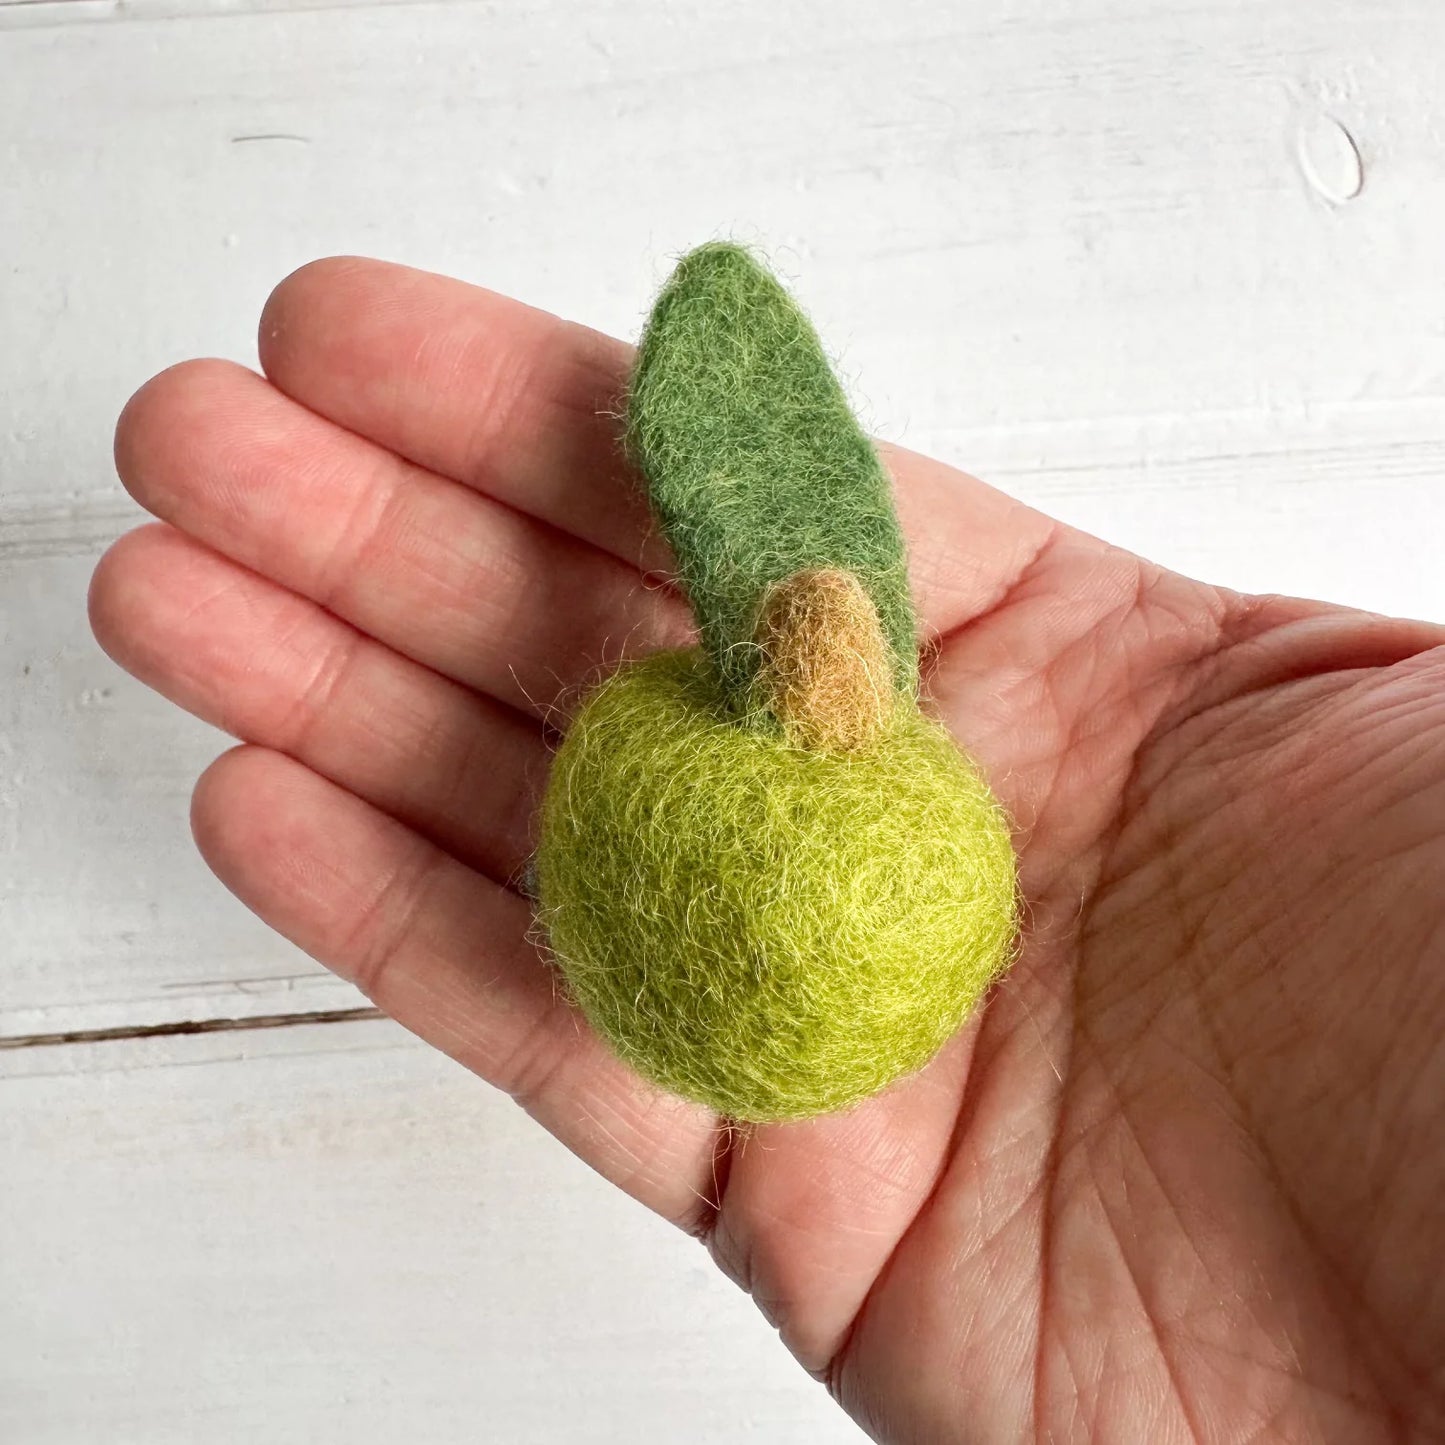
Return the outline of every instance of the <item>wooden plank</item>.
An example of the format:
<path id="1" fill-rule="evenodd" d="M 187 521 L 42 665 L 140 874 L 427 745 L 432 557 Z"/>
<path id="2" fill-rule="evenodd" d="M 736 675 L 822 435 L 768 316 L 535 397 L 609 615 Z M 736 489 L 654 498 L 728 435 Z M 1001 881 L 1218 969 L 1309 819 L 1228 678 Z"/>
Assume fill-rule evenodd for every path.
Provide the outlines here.
<path id="1" fill-rule="evenodd" d="M 825 39 L 809 5 L 749 0 L 722 13 L 650 0 L 591 21 L 560 0 L 515 6 L 462 3 L 197 15 L 0 33 L 0 132 L 10 138 L 0 203 L 8 265 L 0 295 L 0 872 L 0 1036 L 68 1032 L 356 1007 L 357 996 L 261 929 L 212 882 L 192 852 L 184 819 L 190 781 L 224 741 L 121 678 L 89 642 L 80 602 L 93 558 L 135 515 L 110 478 L 110 420 L 138 381 L 173 359 L 208 352 L 253 359 L 253 321 L 273 280 L 316 253 L 365 250 L 457 273 L 626 334 L 674 253 L 720 231 L 766 242 L 797 281 L 878 432 L 958 461 L 1081 524 L 1177 567 L 1239 586 L 1301 591 L 1423 616 L 1445 614 L 1439 566 L 1445 338 L 1439 319 L 1445 7 L 1405 0 L 1364 7 L 1209 3 L 1096 0 L 1068 8 L 1035 0 L 998 12 L 921 0 L 833 6 Z"/>
<path id="2" fill-rule="evenodd" d="M 84 23 L 140 21 L 180 18 L 211 17 L 306 10 L 353 9 L 369 5 L 402 5 L 428 2 L 424 0 L 0 0 L 0 31 L 7 29 L 50 27 Z"/>
<path id="3" fill-rule="evenodd" d="M 572 1440 L 633 1445 L 637 1440 L 826 1445 L 863 1438 L 789 1356 L 749 1301 L 714 1269 L 700 1246 L 617 1195 L 509 1103 L 387 1023 L 0 1054 L 0 1276 L 0 1438 L 15 1445 L 194 1441 L 337 1442 Z"/>
<path id="4" fill-rule="evenodd" d="M 271 934 L 216 884 L 189 841 L 188 802 L 193 779 L 228 740 L 182 715 L 117 672 L 87 636 L 82 602 L 99 532 L 120 509 L 108 500 L 94 513 L 79 505 L 68 517 L 78 540 L 70 556 L 35 541 L 41 528 L 32 526 L 23 503 L 0 519 L 0 654 L 9 683 L 0 693 L 0 958 L 0 1038 L 356 1006 L 361 997 Z"/>

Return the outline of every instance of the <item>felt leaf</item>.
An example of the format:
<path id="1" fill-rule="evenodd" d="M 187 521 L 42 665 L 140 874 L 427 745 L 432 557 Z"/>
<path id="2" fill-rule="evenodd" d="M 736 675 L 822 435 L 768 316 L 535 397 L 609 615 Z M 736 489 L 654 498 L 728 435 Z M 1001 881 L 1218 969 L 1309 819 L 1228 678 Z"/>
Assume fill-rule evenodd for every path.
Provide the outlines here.
<path id="1" fill-rule="evenodd" d="M 767 590 L 806 569 L 837 569 L 855 577 L 875 606 L 891 656 L 894 686 L 905 694 L 917 688 L 917 653 L 904 550 L 885 469 L 849 406 L 812 325 L 779 282 L 745 248 L 712 242 L 683 257 L 655 304 L 641 343 L 628 402 L 628 447 L 646 478 L 653 510 L 674 553 L 708 653 L 731 706 L 745 714 L 762 655 L 754 634 Z"/>

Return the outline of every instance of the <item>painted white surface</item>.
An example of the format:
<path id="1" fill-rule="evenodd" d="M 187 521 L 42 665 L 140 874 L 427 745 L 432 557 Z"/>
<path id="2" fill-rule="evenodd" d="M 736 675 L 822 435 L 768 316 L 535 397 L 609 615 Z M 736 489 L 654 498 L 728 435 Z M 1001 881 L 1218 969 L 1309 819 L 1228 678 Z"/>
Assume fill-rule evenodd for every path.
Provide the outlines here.
<path id="1" fill-rule="evenodd" d="M 837 0 L 825 8 L 791 0 L 288 5 L 284 0 L 59 0 L 0 7 L 0 1037 L 347 1007 L 357 998 L 243 914 L 193 856 L 184 820 L 189 783 L 222 742 L 116 673 L 88 640 L 82 596 L 94 557 L 135 515 L 110 471 L 109 426 L 126 395 L 156 368 L 193 353 L 253 360 L 253 321 L 274 280 L 318 253 L 365 251 L 455 273 L 629 335 L 674 253 L 720 232 L 765 243 L 809 304 L 879 434 L 948 458 L 1077 523 L 1175 567 L 1244 588 L 1312 593 L 1387 611 L 1445 617 L 1445 268 L 1445 8 L 1435 0 L 1008 0 Z M 856 1439 L 725 1285 L 701 1282 L 702 1256 L 604 1193 L 511 1110 L 377 1023 L 151 1042 L 0 1051 L 0 1441 L 736 1439 Z M 619 1295 L 618 1335 L 600 1314 Z"/>
<path id="2" fill-rule="evenodd" d="M 803 1374 L 742 1293 L 720 1276 L 699 1244 L 620 1197 L 507 1101 L 384 1022 L 170 1041 L 30 1051 L 2 1085 L 0 1156 L 7 1160 L 0 1251 L 0 1439 L 11 1445 L 184 1445 L 214 1442 L 314 1445 L 318 1442 L 570 1442 L 729 1445 L 741 1439 L 819 1445 L 862 1439 L 821 1388 Z"/>

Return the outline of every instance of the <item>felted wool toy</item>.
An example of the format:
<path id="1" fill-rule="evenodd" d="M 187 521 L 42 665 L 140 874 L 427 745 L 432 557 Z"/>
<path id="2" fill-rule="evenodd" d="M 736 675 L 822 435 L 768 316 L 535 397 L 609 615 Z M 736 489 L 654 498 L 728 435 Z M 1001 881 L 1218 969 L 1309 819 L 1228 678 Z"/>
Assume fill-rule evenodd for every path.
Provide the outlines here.
<path id="1" fill-rule="evenodd" d="M 615 1050 L 649 1080 L 742 1122 L 788 1121 L 847 1107 L 924 1065 L 963 1023 L 1010 960 L 1015 929 L 1015 863 L 1007 821 L 978 769 L 920 708 L 918 659 L 903 545 L 882 463 L 852 414 L 810 323 L 775 279 L 741 247 L 710 243 L 684 257 L 656 303 L 642 340 L 627 406 L 627 439 L 696 616 L 701 646 L 627 663 L 586 698 L 557 754 L 544 803 L 536 873 L 538 915 L 571 997 Z"/>

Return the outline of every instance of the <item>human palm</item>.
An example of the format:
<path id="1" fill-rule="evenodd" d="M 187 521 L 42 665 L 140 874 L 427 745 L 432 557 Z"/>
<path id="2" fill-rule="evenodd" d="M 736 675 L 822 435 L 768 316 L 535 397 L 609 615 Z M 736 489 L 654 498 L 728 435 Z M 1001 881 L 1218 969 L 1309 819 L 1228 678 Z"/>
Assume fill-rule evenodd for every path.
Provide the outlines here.
<path id="1" fill-rule="evenodd" d="M 376 262 L 317 262 L 281 284 L 261 321 L 262 378 L 226 362 L 187 362 L 146 385 L 121 418 L 116 457 L 127 488 L 162 521 L 117 542 L 96 571 L 91 616 L 106 650 L 153 687 L 244 740 L 199 780 L 193 816 L 198 844 L 221 879 L 275 928 L 361 987 L 388 1013 L 514 1097 L 588 1162 L 648 1206 L 699 1235 L 857 1419 L 884 1441 L 1396 1440 L 1445 1436 L 1445 1151 L 1445 630 L 1310 603 L 1239 596 L 1159 570 L 918 456 L 889 451 L 928 650 L 931 704 L 981 762 L 1015 821 L 1026 913 L 1021 958 L 978 1020 L 925 1070 L 845 1115 L 738 1133 L 699 1107 L 658 1094 L 614 1059 L 559 996 L 527 937 L 531 909 L 520 893 L 554 729 L 600 664 L 687 638 L 688 615 L 617 456 L 611 417 L 630 360 L 625 346 L 460 283 Z"/>

